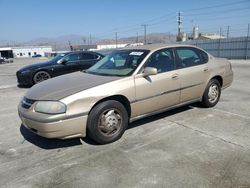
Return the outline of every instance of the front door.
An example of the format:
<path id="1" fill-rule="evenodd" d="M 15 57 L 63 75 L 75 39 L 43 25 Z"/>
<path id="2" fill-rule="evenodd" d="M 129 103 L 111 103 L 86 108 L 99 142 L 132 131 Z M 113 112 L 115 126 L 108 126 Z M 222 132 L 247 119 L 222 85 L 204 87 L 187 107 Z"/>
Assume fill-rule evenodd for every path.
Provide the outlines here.
<path id="1" fill-rule="evenodd" d="M 73 72 L 78 71 L 80 70 L 79 59 L 79 53 L 72 53 L 67 55 L 66 56 L 62 58 L 66 60 L 66 62 L 65 63 L 57 64 L 54 70 L 52 71 L 54 71 L 54 75 L 57 76 Z"/>
<path id="2" fill-rule="evenodd" d="M 175 105 L 179 103 L 180 95 L 180 83 L 179 76 L 176 71 L 174 57 L 172 49 L 164 49 L 156 52 L 151 55 L 148 60 L 145 64 L 144 68 L 147 67 L 152 67 L 156 68 L 158 73 L 154 75 L 143 77 L 139 75 L 135 75 L 135 91 L 136 99 L 133 104 L 133 110 L 132 114 L 135 116 L 139 116 L 145 114 L 160 110 L 170 106 Z"/>

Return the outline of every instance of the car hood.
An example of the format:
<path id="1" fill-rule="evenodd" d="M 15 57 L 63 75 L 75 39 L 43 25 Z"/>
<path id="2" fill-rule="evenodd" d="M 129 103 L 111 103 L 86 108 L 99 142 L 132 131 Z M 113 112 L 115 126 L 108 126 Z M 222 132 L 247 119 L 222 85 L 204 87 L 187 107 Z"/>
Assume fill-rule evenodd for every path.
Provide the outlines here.
<path id="1" fill-rule="evenodd" d="M 122 78 L 120 77 L 107 76 L 103 76 L 88 74 L 80 72 L 76 72 L 76 73 L 69 74 L 53 78 L 45 81 L 33 86 L 26 94 L 27 99 L 38 100 L 59 100 L 66 97 L 81 91 L 100 85 L 113 81 L 114 81 Z"/>
<path id="2" fill-rule="evenodd" d="M 47 61 L 47 62 L 36 63 L 29 65 L 25 66 L 19 70 L 21 72 L 26 70 L 30 70 L 39 68 L 49 66 L 54 64 L 56 62 L 51 61 Z"/>

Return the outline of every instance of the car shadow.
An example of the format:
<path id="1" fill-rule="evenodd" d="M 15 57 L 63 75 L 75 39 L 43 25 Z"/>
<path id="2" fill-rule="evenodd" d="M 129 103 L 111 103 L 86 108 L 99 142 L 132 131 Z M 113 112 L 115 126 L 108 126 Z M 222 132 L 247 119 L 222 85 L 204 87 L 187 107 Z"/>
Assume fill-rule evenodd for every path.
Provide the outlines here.
<path id="1" fill-rule="evenodd" d="M 25 88 L 23 89 L 28 88 L 26 89 L 33 87 L 31 86 L 25 85 L 21 85 L 17 84 L 17 87 L 20 88 Z"/>
<path id="2" fill-rule="evenodd" d="M 54 139 L 48 139 L 37 135 L 26 128 L 22 125 L 20 127 L 20 131 L 25 140 L 43 149 L 49 150 L 54 149 L 64 148 L 82 145 L 82 141 L 83 142 L 90 145 L 99 145 L 87 137 L 85 138 L 75 138 L 66 140 Z M 145 124 L 153 122 L 173 115 L 179 113 L 192 109 L 192 108 L 188 106 L 184 106 L 179 108 L 168 111 L 155 115 L 151 116 L 141 119 L 129 124 L 127 129 L 132 129 L 141 126 L 145 125 Z"/>
<path id="3" fill-rule="evenodd" d="M 26 141 L 27 141 L 43 149 L 47 149 L 47 150 L 63 148 L 75 146 L 80 145 L 82 144 L 79 138 L 77 139 L 59 140 L 61 139 L 48 139 L 35 134 L 22 125 L 20 127 L 20 132 Z"/>

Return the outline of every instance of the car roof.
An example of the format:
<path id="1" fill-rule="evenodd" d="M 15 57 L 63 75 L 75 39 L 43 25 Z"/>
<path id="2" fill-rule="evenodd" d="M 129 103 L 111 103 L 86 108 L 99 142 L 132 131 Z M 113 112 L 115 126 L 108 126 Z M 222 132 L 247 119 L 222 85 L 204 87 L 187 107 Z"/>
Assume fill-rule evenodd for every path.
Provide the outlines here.
<path id="1" fill-rule="evenodd" d="M 198 48 L 195 46 L 190 45 L 176 44 L 146 44 L 148 45 L 132 46 L 131 46 L 123 48 L 124 49 L 139 50 L 148 50 L 153 51 L 158 50 L 164 48 L 169 48 L 173 47 L 171 48 L 178 47 L 193 47 Z"/>
<path id="2" fill-rule="evenodd" d="M 79 50 L 75 50 L 77 51 L 72 51 L 64 53 L 62 54 L 66 54 L 79 53 L 88 53 L 100 55 L 103 55 L 99 53 L 94 51 L 87 51 Z"/>

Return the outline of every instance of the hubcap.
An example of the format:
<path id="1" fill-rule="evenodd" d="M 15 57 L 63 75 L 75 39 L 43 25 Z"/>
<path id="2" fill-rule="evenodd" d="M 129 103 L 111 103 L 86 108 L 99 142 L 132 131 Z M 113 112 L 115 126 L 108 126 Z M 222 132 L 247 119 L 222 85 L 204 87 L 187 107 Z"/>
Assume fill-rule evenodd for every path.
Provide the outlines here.
<path id="1" fill-rule="evenodd" d="M 99 120 L 98 129 L 100 133 L 106 136 L 112 136 L 118 132 L 121 128 L 122 123 L 123 119 L 122 120 L 121 112 L 119 110 L 115 109 L 111 109 L 104 111 L 100 116 Z"/>
<path id="2" fill-rule="evenodd" d="M 219 89 L 217 85 L 216 84 L 212 84 L 209 89 L 208 95 L 209 99 L 210 102 L 213 103 L 218 99 L 219 93 Z"/>
<path id="3" fill-rule="evenodd" d="M 34 82 L 37 83 L 41 82 L 50 78 L 50 75 L 46 72 L 39 72 L 35 75 L 34 79 Z"/>

